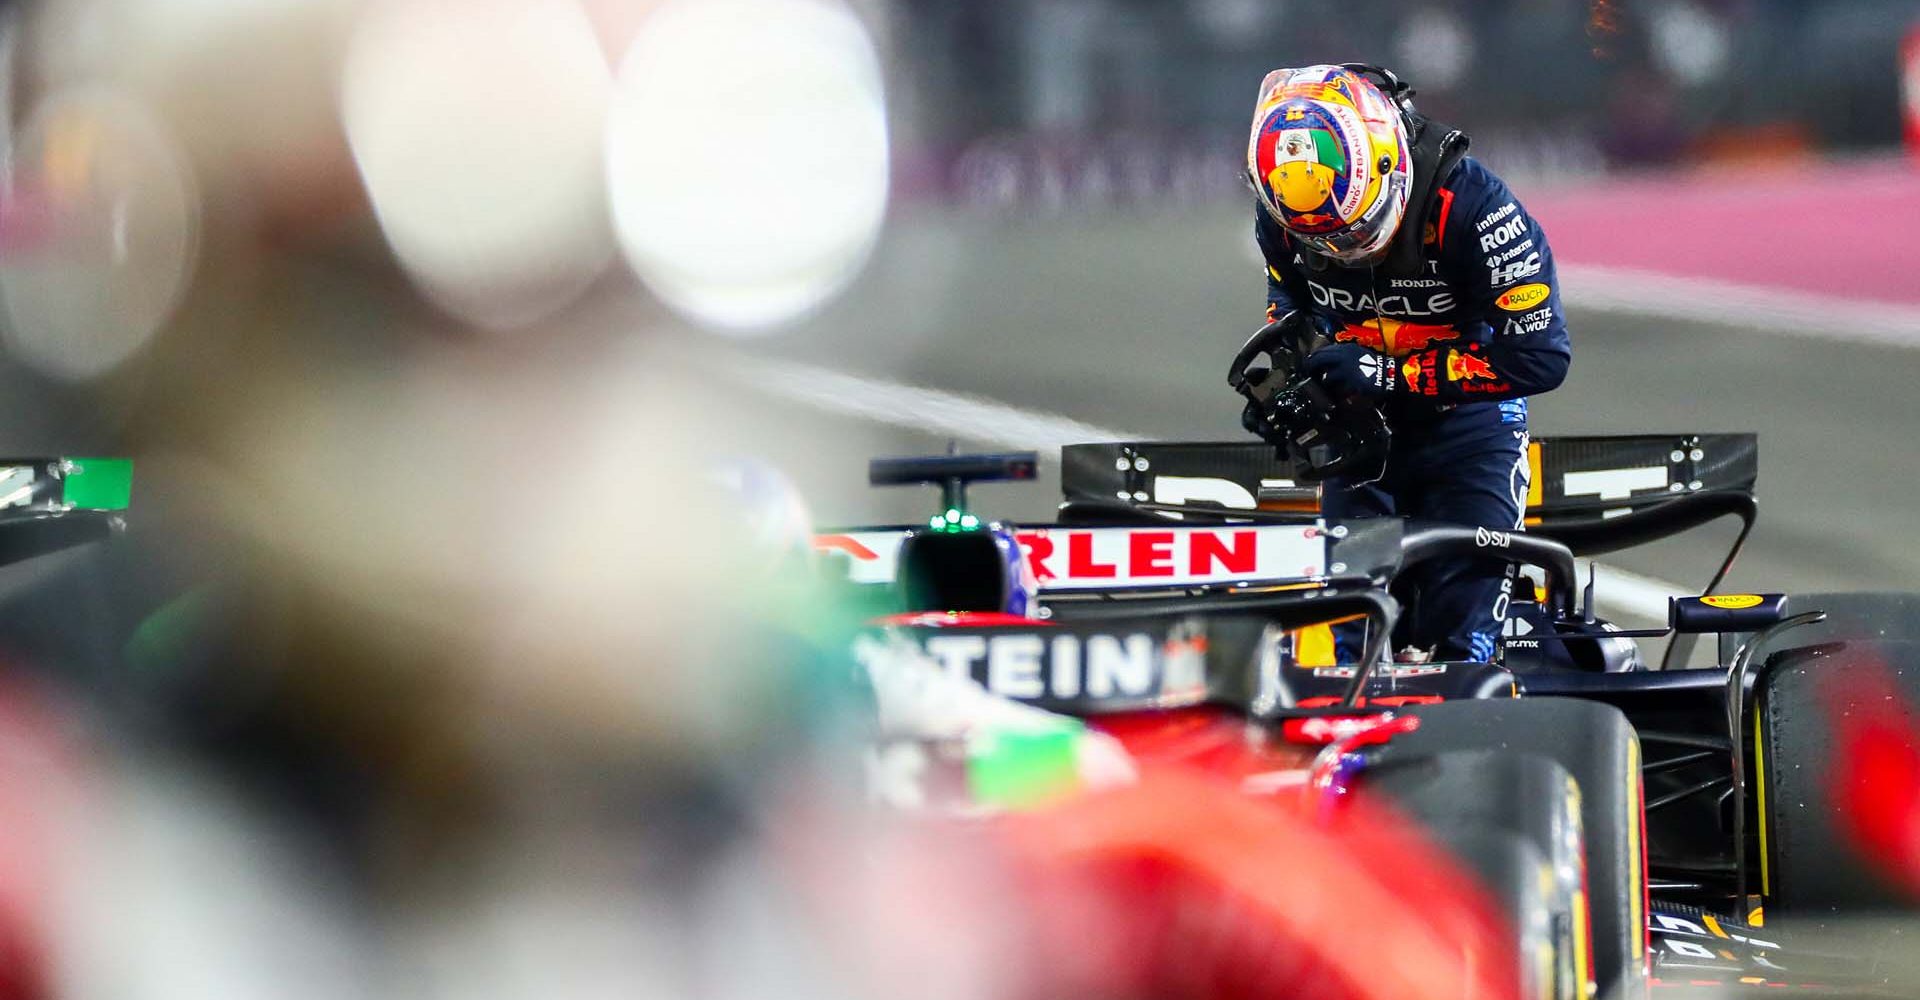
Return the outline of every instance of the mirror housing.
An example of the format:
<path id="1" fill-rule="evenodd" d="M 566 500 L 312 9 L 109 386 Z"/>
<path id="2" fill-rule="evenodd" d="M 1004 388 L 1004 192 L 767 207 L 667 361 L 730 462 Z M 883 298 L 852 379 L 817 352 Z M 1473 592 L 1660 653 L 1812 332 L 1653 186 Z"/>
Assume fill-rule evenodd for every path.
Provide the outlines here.
<path id="1" fill-rule="evenodd" d="M 1783 594 L 1731 594 L 1671 598 L 1669 622 L 1674 631 L 1680 634 L 1736 633 L 1755 632 L 1781 621 L 1787 614 L 1787 596 Z"/>

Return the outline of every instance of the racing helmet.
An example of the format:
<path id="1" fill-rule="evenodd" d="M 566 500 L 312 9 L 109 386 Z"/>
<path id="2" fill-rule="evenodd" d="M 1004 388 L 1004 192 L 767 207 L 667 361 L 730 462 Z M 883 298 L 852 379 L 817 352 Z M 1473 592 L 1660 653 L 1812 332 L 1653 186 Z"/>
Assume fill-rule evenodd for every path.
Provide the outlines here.
<path id="1" fill-rule="evenodd" d="M 1295 239 L 1318 254 L 1346 264 L 1358 264 L 1385 252 L 1405 216 L 1411 189 L 1411 146 L 1398 95 L 1390 96 L 1366 74 L 1346 66 L 1316 65 L 1272 71 L 1261 84 L 1247 151 L 1248 179 L 1266 213 Z"/>

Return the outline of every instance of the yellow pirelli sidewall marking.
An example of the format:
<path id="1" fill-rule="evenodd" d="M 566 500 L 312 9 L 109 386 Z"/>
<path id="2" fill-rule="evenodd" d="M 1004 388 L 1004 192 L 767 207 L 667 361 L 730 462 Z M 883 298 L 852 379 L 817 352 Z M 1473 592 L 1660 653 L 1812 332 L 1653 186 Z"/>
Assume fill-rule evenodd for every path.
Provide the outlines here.
<path id="1" fill-rule="evenodd" d="M 1536 982 L 1544 986 L 1555 983 L 1554 970 L 1558 967 L 1556 946 L 1558 942 L 1550 935 L 1538 942 L 1535 949 Z M 1542 898 L 1552 898 L 1556 880 L 1554 868 L 1550 863 L 1544 861 L 1538 866 L 1537 877 Z"/>
<path id="2" fill-rule="evenodd" d="M 1527 504 L 1530 508 L 1542 505 L 1544 501 L 1544 477 L 1542 469 L 1542 447 L 1540 443 L 1534 442 L 1529 444 L 1527 453 L 1530 475 Z"/>
<path id="3" fill-rule="evenodd" d="M 1639 743 L 1636 735 L 1630 739 L 1626 775 L 1629 802 L 1631 806 L 1627 824 L 1630 882 L 1628 888 L 1631 919 L 1629 927 L 1634 961 L 1638 964 L 1644 960 L 1646 940 L 1646 916 L 1644 912 L 1644 894 L 1645 874 L 1642 869 L 1641 831 L 1644 812 Z"/>
<path id="4" fill-rule="evenodd" d="M 1573 945 L 1575 952 L 1575 970 L 1574 984 L 1585 995 L 1585 985 L 1592 982 L 1588 961 L 1590 948 L 1589 909 L 1585 888 L 1575 893 L 1573 899 Z"/>
<path id="5" fill-rule="evenodd" d="M 1766 806 L 1764 756 L 1760 706 L 1756 699 L 1753 714 L 1754 756 L 1757 828 L 1759 842 L 1761 889 L 1762 896 L 1770 895 L 1770 878 L 1767 827 L 1768 814 Z"/>
<path id="6" fill-rule="evenodd" d="M 1713 934 L 1724 939 L 1729 937 L 1720 926 L 1716 918 L 1711 914 L 1703 914 L 1704 921 L 1706 925 Z"/>
<path id="7" fill-rule="evenodd" d="M 1581 884 L 1573 897 L 1573 945 L 1575 952 L 1575 984 L 1585 984 L 1592 981 L 1588 962 L 1592 949 L 1590 934 L 1590 915 L 1586 880 L 1589 876 L 1583 857 Z M 1567 798 L 1573 825 L 1577 828 L 1583 849 L 1586 842 L 1586 832 L 1584 828 L 1581 792 L 1577 781 L 1569 774 L 1566 781 Z"/>

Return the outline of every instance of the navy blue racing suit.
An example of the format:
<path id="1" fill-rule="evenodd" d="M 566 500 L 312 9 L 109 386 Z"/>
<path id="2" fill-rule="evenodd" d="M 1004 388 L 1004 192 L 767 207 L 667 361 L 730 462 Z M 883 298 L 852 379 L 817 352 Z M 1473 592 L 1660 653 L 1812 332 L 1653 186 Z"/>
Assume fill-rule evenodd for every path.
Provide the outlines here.
<path id="1" fill-rule="evenodd" d="M 1564 379 L 1572 355 L 1553 260 L 1544 232 L 1497 176 L 1471 157 L 1460 157 L 1424 206 L 1410 206 L 1404 226 L 1421 226 L 1419 253 L 1398 255 L 1396 274 L 1369 267 L 1344 267 L 1305 252 L 1261 210 L 1255 232 L 1268 266 L 1268 319 L 1305 309 L 1330 340 L 1356 342 L 1399 359 L 1399 385 L 1381 408 L 1394 432 L 1384 477 L 1369 486 L 1331 479 L 1325 486 L 1321 507 L 1330 520 L 1396 515 L 1509 531 L 1520 527 L 1529 487 L 1527 397 L 1553 389 Z M 1430 561 L 1405 573 L 1395 587 L 1410 607 L 1394 642 L 1432 649 L 1436 659 L 1486 661 L 1492 656 L 1508 603 L 1512 574 L 1501 560 Z M 1343 661 L 1358 659 L 1358 636 L 1342 629 L 1338 642 Z"/>

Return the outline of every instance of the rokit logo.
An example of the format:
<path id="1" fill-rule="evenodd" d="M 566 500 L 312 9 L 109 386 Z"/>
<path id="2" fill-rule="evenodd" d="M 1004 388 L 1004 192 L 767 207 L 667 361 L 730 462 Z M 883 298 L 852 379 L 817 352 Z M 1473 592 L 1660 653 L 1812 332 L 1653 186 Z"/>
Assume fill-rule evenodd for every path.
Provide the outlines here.
<path id="1" fill-rule="evenodd" d="M 1479 242 L 1481 253 L 1490 252 L 1504 246 L 1525 233 L 1527 229 L 1526 219 L 1514 218 L 1481 235 Z"/>

